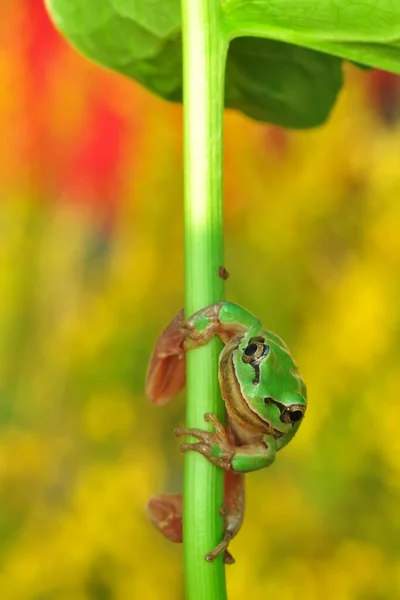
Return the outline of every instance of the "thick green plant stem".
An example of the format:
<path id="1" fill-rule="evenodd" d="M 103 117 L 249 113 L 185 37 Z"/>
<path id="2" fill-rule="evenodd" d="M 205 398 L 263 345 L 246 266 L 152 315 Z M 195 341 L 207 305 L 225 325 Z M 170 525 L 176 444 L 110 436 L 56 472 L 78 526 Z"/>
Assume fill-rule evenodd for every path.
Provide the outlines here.
<path id="1" fill-rule="evenodd" d="M 223 263 L 222 150 L 224 76 L 227 44 L 222 35 L 219 0 L 182 0 L 183 61 L 184 65 L 184 159 L 185 181 L 185 270 L 186 314 L 189 315 L 199 309 L 223 299 L 223 282 L 218 272 Z M 204 556 L 222 539 L 223 523 L 219 511 L 223 503 L 223 473 L 195 452 L 188 452 L 185 457 L 184 484 L 184 543 L 186 600 L 224 600 L 226 596 L 224 564 L 221 556 L 213 563 L 207 563 Z M 221 347 L 219 340 L 214 339 L 208 344 L 187 354 L 187 427 L 209 428 L 204 419 L 205 412 L 212 412 L 223 418 L 224 410 L 217 378 L 218 357 Z"/>

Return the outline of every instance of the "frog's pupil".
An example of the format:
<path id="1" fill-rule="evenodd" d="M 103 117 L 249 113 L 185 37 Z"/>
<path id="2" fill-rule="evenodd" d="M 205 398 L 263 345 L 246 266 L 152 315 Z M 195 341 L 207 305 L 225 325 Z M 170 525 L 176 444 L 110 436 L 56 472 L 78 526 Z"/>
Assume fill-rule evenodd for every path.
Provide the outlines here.
<path id="1" fill-rule="evenodd" d="M 252 357 L 256 352 L 258 347 L 255 343 L 248 345 L 245 350 L 244 353 L 247 357 Z"/>
<path id="2" fill-rule="evenodd" d="M 298 422 L 302 417 L 303 416 L 303 412 L 299 410 L 296 410 L 289 413 L 289 417 L 291 422 L 294 423 Z"/>

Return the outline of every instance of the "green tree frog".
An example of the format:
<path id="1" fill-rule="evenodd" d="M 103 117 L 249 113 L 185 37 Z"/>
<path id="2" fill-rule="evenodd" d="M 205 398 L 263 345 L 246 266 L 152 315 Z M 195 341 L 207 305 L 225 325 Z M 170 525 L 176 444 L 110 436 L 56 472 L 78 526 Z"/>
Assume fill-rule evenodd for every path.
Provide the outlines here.
<path id="1" fill-rule="evenodd" d="M 222 425 L 214 414 L 205 413 L 205 420 L 213 425 L 214 432 L 181 428 L 175 430 L 176 436 L 191 435 L 197 442 L 182 444 L 181 451 L 195 451 L 225 471 L 225 488 L 224 505 L 221 511 L 225 521 L 224 536 L 219 545 L 206 555 L 206 560 L 211 561 L 223 552 L 226 564 L 234 561 L 227 547 L 242 525 L 244 509 L 244 491 L 243 474 L 269 466 L 274 461 L 276 453 L 290 441 L 298 430 L 306 411 L 306 388 L 287 346 L 278 336 L 264 329 L 261 322 L 244 308 L 229 302 L 220 302 L 202 309 L 186 320 L 182 311 L 173 319 L 156 342 L 149 364 L 146 383 L 146 393 L 152 403 L 164 405 L 185 386 L 185 353 L 208 342 L 216 334 L 225 345 L 219 357 L 219 379 L 222 397 L 227 411 L 227 426 Z M 161 494 L 148 501 L 147 512 L 151 520 L 168 539 L 175 542 L 182 542 L 182 496 L 178 494 Z"/>

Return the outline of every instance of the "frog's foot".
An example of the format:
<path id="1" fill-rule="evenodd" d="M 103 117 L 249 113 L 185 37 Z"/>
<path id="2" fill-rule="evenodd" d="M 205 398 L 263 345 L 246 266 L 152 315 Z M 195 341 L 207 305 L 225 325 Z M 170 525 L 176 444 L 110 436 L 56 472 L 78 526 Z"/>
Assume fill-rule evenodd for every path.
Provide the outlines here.
<path id="1" fill-rule="evenodd" d="M 232 538 L 226 539 L 225 538 L 210 552 L 206 554 L 205 559 L 208 562 L 213 562 L 222 552 L 224 555 L 224 564 L 233 564 L 236 562 L 234 558 L 227 548 Z"/>
<path id="2" fill-rule="evenodd" d="M 219 512 L 224 519 L 225 523 L 224 536 L 222 540 L 213 550 L 206 554 L 205 559 L 208 562 L 213 562 L 222 552 L 224 555 L 224 564 L 233 564 L 236 562 L 234 558 L 228 549 L 229 544 L 232 539 L 237 532 L 237 528 L 235 532 L 229 531 L 229 518 L 227 509 L 224 507 L 222 507 Z"/>
<path id="3" fill-rule="evenodd" d="M 148 503 L 146 508 L 147 516 L 162 534 L 169 540 L 175 543 L 182 543 L 182 494 L 160 494 L 151 498 Z"/>
<path id="4" fill-rule="evenodd" d="M 235 447 L 230 441 L 229 433 L 214 414 L 210 413 L 206 413 L 204 417 L 206 421 L 212 424 L 215 428 L 215 432 L 210 432 L 197 429 L 178 428 L 174 430 L 177 437 L 187 435 L 195 438 L 200 441 L 193 443 L 185 443 L 180 446 L 183 452 L 191 450 L 201 454 L 215 465 L 227 471 L 233 470 L 232 463 L 232 459 L 235 454 Z"/>
<path id="5" fill-rule="evenodd" d="M 186 334 L 184 329 L 185 321 L 183 309 L 171 322 L 165 329 L 159 337 L 155 345 L 148 367 L 146 379 L 146 394 L 152 403 L 161 406 L 166 403 L 184 387 L 186 379 L 186 366 L 184 344 Z"/>
<path id="6" fill-rule="evenodd" d="M 181 543 L 183 539 L 182 499 L 182 494 L 160 494 L 151 498 L 148 503 L 146 509 L 147 515 L 150 520 L 165 537 L 172 542 L 177 543 Z M 213 551 L 207 554 L 205 558 L 209 562 L 213 561 L 219 554 L 224 553 L 224 564 L 233 564 L 235 561 L 227 549 L 228 543 L 221 542 Z M 226 517 L 226 510 L 222 515 Z M 227 532 L 225 532 L 224 539 L 226 538 Z"/>

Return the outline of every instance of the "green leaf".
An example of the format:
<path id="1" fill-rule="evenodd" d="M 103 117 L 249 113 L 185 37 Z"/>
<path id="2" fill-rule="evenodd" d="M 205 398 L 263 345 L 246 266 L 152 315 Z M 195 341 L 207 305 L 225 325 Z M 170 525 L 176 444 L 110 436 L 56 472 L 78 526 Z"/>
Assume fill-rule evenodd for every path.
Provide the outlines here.
<path id="1" fill-rule="evenodd" d="M 400 2 L 396 0 L 235 0 L 222 0 L 226 30 L 230 37 L 249 36 L 268 38 L 294 44 L 327 53 L 368 66 L 384 69 L 396 73 L 400 73 Z"/>
<path id="2" fill-rule="evenodd" d="M 180 100 L 182 81 L 182 55 L 180 29 L 180 17 L 179 0 L 96 0 L 47 0 L 47 6 L 56 25 L 77 49 L 90 58 L 106 67 L 135 79 L 158 95 L 170 100 Z"/>
<path id="3" fill-rule="evenodd" d="M 222 37 L 231 42 L 227 60 L 226 81 L 226 105 L 239 110 L 252 118 L 293 128 L 310 127 L 323 123 L 334 103 L 341 86 L 341 58 L 400 72 L 400 7 L 394 8 L 394 0 L 318 0 L 220 0 L 222 9 L 219 26 Z M 163 98 L 175 101 L 182 101 L 182 49 L 180 17 L 180 0 L 47 0 L 47 6 L 57 26 L 76 47 L 90 58 L 109 68 L 129 76 Z"/>
<path id="4" fill-rule="evenodd" d="M 237 38 L 232 41 L 227 62 L 226 105 L 240 110 L 252 118 L 262 121 L 269 122 L 292 128 L 311 127 L 323 123 L 331 108 L 341 87 L 342 77 L 340 59 L 299 47 L 270 40 L 254 38 Z"/>
<path id="5" fill-rule="evenodd" d="M 47 0 L 47 4 L 56 24 L 76 47 L 89 57 L 107 67 L 133 78 L 155 93 L 169 100 L 182 101 L 182 59 L 179 0 L 53 0 Z M 240 110 L 252 118 L 291 127 L 309 127 L 322 123 L 333 105 L 341 85 L 340 60 L 316 52 L 270 40 L 242 38 L 232 42 L 228 55 L 226 83 L 226 105 Z M 221 36 L 224 27 L 221 22 Z"/>
<path id="6" fill-rule="evenodd" d="M 180 15 L 180 0 L 112 0 L 111 3 L 116 13 L 133 21 L 145 29 L 147 29 L 159 37 L 164 38 L 179 31 L 181 22 Z"/>

